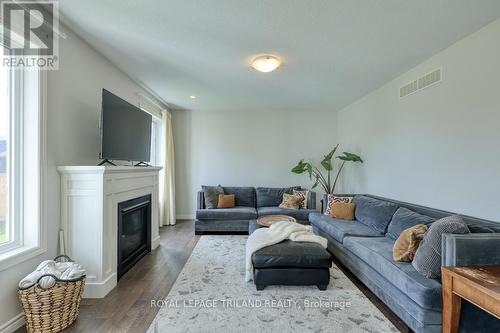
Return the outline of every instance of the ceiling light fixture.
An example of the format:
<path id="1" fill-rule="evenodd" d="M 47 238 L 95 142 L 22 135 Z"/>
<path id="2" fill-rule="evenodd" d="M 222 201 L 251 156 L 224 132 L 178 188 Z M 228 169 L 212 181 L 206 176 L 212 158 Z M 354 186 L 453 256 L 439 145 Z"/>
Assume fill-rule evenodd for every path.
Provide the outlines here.
<path id="1" fill-rule="evenodd" d="M 190 99 L 196 99 L 196 96 L 194 95 L 190 95 Z"/>
<path id="2" fill-rule="evenodd" d="M 255 70 L 266 73 L 269 72 L 273 71 L 279 67 L 281 63 L 280 59 L 278 57 L 271 55 L 264 55 L 262 56 L 256 57 L 252 62 L 252 66 Z"/>

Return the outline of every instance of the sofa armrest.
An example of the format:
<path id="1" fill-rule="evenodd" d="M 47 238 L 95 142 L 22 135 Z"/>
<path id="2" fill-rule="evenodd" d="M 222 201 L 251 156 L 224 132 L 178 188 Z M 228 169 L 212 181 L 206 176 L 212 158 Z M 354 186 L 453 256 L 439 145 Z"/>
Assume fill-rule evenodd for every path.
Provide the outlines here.
<path id="1" fill-rule="evenodd" d="M 204 192 L 205 191 L 198 191 L 197 194 L 197 209 L 205 209 Z"/>
<path id="2" fill-rule="evenodd" d="M 477 233 L 473 234 L 442 234 L 442 266 L 496 266 L 500 265 L 500 238 L 500 233 Z"/>
<path id="3" fill-rule="evenodd" d="M 321 213 L 324 214 L 327 206 L 328 200 L 328 194 L 323 194 L 321 201 Z"/>
<path id="4" fill-rule="evenodd" d="M 309 191 L 309 193 L 307 205 L 308 209 L 316 209 L 317 204 L 316 201 L 316 192 L 312 191 Z"/>

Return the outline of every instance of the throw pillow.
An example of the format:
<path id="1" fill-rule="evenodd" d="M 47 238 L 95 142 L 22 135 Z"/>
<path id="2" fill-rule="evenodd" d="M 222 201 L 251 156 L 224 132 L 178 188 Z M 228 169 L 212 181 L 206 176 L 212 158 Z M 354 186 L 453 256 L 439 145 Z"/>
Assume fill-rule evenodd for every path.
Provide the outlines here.
<path id="1" fill-rule="evenodd" d="M 335 196 L 331 194 L 329 194 L 328 193 L 326 206 L 324 214 L 330 216 L 333 203 L 351 203 L 353 198 L 351 197 L 341 197 Z"/>
<path id="2" fill-rule="evenodd" d="M 303 197 L 303 201 L 302 201 L 300 206 L 299 209 L 306 209 L 308 208 L 307 203 L 308 205 L 309 191 L 307 190 L 295 190 L 294 188 L 293 193 L 293 195 L 297 195 Z"/>
<path id="3" fill-rule="evenodd" d="M 283 195 L 283 199 L 280 205 L 278 206 L 281 208 L 295 209 L 299 209 L 301 202 L 305 199 L 301 196 L 284 193 Z"/>
<path id="4" fill-rule="evenodd" d="M 218 199 L 218 203 L 217 208 L 234 208 L 235 206 L 235 196 L 234 194 L 228 195 L 223 194 L 219 194 Z"/>
<path id="5" fill-rule="evenodd" d="M 202 188 L 204 193 L 205 205 L 207 209 L 213 209 L 217 208 L 218 204 L 218 198 L 219 194 L 224 194 L 224 190 L 223 189 L 220 185 L 216 186 L 207 186 L 203 185 Z"/>
<path id="6" fill-rule="evenodd" d="M 347 203 L 340 202 L 336 203 L 333 203 L 331 209 L 330 216 L 334 218 L 346 220 L 354 220 L 355 218 L 355 209 L 356 205 L 353 203 Z"/>
<path id="7" fill-rule="evenodd" d="M 413 266 L 419 273 L 428 278 L 439 278 L 441 275 L 441 250 L 442 234 L 465 234 L 470 232 L 462 217 L 457 215 L 446 217 L 433 223 L 429 228 L 415 254 L 412 264 Z"/>
<path id="8" fill-rule="evenodd" d="M 422 224 L 418 224 L 405 230 L 400 234 L 393 247 L 393 258 L 395 261 L 406 262 L 410 262 L 412 261 L 421 241 L 423 238 L 425 233 L 428 229 L 427 225 Z"/>

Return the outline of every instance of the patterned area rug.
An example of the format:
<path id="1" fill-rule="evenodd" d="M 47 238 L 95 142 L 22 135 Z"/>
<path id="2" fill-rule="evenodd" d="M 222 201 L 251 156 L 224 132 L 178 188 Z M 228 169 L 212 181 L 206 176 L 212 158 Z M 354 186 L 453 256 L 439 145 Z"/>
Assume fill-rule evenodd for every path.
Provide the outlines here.
<path id="1" fill-rule="evenodd" d="M 271 332 L 399 332 L 392 324 L 337 267 L 333 266 L 330 271 L 331 276 L 329 288 L 325 291 L 319 291 L 316 286 L 268 286 L 262 291 L 256 291 L 254 284 L 245 282 L 244 262 L 246 236 L 228 236 L 202 236 L 166 299 L 152 301 L 152 306 L 162 307 L 147 332 L 250 332 L 254 333 Z"/>

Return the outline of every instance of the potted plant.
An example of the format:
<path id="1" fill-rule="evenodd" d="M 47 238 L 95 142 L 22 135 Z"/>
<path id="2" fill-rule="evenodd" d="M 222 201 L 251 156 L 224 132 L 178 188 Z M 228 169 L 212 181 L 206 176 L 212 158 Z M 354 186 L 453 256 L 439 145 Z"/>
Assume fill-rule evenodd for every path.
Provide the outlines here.
<path id="1" fill-rule="evenodd" d="M 342 171 L 346 162 L 355 162 L 363 163 L 361 157 L 355 154 L 347 152 L 343 152 L 341 155 L 334 157 L 342 161 L 334 180 L 333 184 L 331 184 L 331 174 L 333 170 L 333 166 L 332 161 L 339 146 L 338 143 L 323 159 L 320 164 L 327 172 L 326 176 L 316 167 L 310 162 L 305 161 L 301 159 L 296 166 L 291 169 L 292 173 L 300 174 L 307 172 L 311 180 L 314 178 L 315 182 L 312 188 L 316 188 L 320 184 L 326 194 L 333 194 L 335 188 L 340 174 Z"/>

